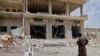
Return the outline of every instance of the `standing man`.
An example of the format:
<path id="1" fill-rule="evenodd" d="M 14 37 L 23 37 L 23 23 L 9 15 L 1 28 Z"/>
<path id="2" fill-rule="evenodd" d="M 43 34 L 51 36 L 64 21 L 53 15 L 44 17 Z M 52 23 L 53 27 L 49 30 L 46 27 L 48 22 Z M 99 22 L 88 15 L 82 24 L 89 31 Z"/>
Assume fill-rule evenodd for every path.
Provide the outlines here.
<path id="1" fill-rule="evenodd" d="M 89 41 L 85 38 L 83 38 L 81 33 L 79 33 L 78 36 L 77 45 L 78 43 L 78 56 L 87 56 L 86 49 L 85 45 L 86 46 L 88 42 Z"/>

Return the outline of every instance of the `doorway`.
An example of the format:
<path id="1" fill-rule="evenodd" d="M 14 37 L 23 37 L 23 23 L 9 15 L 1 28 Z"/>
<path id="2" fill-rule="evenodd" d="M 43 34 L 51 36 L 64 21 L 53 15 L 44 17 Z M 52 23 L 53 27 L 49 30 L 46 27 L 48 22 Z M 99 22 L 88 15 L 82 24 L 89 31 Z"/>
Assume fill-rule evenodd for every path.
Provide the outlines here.
<path id="1" fill-rule="evenodd" d="M 65 29 L 64 25 L 53 25 L 52 28 L 52 37 L 55 39 L 64 39 L 65 37 Z"/>
<path id="2" fill-rule="evenodd" d="M 72 27 L 71 31 L 72 29 L 72 36 L 73 38 L 77 38 L 79 32 L 80 33 L 81 32 L 80 27 L 80 25 L 79 24 L 72 26 Z"/>
<path id="3" fill-rule="evenodd" d="M 30 25 L 30 32 L 31 38 L 40 39 L 46 39 L 46 25 L 41 25 L 43 26 L 39 25 Z"/>

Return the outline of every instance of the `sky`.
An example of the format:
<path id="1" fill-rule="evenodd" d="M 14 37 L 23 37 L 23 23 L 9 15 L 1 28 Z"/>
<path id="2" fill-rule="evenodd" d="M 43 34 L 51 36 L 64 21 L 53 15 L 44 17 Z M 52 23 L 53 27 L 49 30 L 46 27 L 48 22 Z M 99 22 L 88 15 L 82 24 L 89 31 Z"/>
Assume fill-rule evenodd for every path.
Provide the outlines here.
<path id="1" fill-rule="evenodd" d="M 84 23 L 85 28 L 100 28 L 100 0 L 87 0 L 87 1 L 83 6 L 84 9 L 83 10 L 84 14 L 87 15 L 88 15 L 88 21 L 87 19 Z M 70 14 L 74 16 L 79 16 L 80 13 L 79 8 L 77 9 Z"/>

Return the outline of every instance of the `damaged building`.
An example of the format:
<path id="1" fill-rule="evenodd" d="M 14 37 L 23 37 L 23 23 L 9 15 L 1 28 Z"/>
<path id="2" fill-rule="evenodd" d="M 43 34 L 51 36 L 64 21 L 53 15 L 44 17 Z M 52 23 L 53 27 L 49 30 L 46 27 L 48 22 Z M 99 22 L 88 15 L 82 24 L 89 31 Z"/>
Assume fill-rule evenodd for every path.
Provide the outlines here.
<path id="1" fill-rule="evenodd" d="M 75 38 L 77 37 L 77 33 L 82 32 L 84 32 L 84 21 L 87 20 L 87 16 L 85 15 L 83 15 L 83 4 L 87 1 L 85 0 L 0 0 L 0 34 L 4 34 L 7 33 L 11 34 L 11 30 L 14 29 L 18 28 L 23 26 L 23 29 L 25 33 L 25 35 L 31 36 L 31 38 L 40 39 L 64 39 Z M 78 8 L 80 8 L 80 16 L 72 16 L 70 15 L 72 11 L 73 11 Z"/>

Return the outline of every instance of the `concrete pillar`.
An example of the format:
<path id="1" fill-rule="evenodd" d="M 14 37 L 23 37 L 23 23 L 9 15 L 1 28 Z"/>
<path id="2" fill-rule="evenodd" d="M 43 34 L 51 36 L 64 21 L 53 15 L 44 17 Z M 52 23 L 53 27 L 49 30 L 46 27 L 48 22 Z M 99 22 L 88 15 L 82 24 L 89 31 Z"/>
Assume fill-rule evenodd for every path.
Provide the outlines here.
<path id="1" fill-rule="evenodd" d="M 28 36 L 29 39 L 30 37 L 30 23 L 29 23 L 27 18 L 25 18 L 25 27 L 24 25 L 25 29 L 24 28 L 25 34 L 24 32 L 25 36 Z"/>
<path id="2" fill-rule="evenodd" d="M 65 39 L 68 39 L 68 28 L 67 27 L 69 26 L 65 25 Z"/>
<path id="3" fill-rule="evenodd" d="M 83 16 L 83 6 L 81 4 L 80 9 L 80 15 Z"/>
<path id="4" fill-rule="evenodd" d="M 26 35 L 30 35 L 30 26 L 28 21 L 25 17 L 25 33 Z"/>
<path id="5" fill-rule="evenodd" d="M 69 25 L 68 28 L 68 39 L 72 39 L 72 34 L 71 25 Z"/>
<path id="6" fill-rule="evenodd" d="M 84 33 L 84 21 L 80 21 L 81 31 L 81 33 Z"/>
<path id="7" fill-rule="evenodd" d="M 49 0 L 48 7 L 49 14 L 52 14 L 52 4 L 51 0 Z"/>
<path id="8" fill-rule="evenodd" d="M 71 27 L 71 23 L 69 22 L 68 21 L 65 25 L 65 39 L 72 39 L 72 34 Z"/>
<path id="9" fill-rule="evenodd" d="M 46 38 L 48 39 L 52 39 L 52 25 L 49 21 L 46 25 Z"/>
<path id="10" fill-rule="evenodd" d="M 70 16 L 69 5 L 69 3 L 66 3 L 66 15 L 69 16 Z"/>
<path id="11" fill-rule="evenodd" d="M 7 31 L 10 35 L 11 31 L 11 26 L 7 26 Z"/>
<path id="12" fill-rule="evenodd" d="M 28 12 L 28 0 L 25 0 L 25 10 L 26 8 L 25 12 Z"/>
<path id="13" fill-rule="evenodd" d="M 24 14 L 21 16 L 23 16 L 22 20 L 23 32 L 23 37 L 25 37 L 25 32 L 26 34 L 25 30 L 26 32 L 25 27 L 25 21 Z M 25 14 L 26 10 L 26 0 L 24 0 L 23 5 L 23 11 Z"/>
<path id="14" fill-rule="evenodd" d="M 28 12 L 28 0 L 24 0 L 23 3 L 23 11 L 24 13 Z"/>

